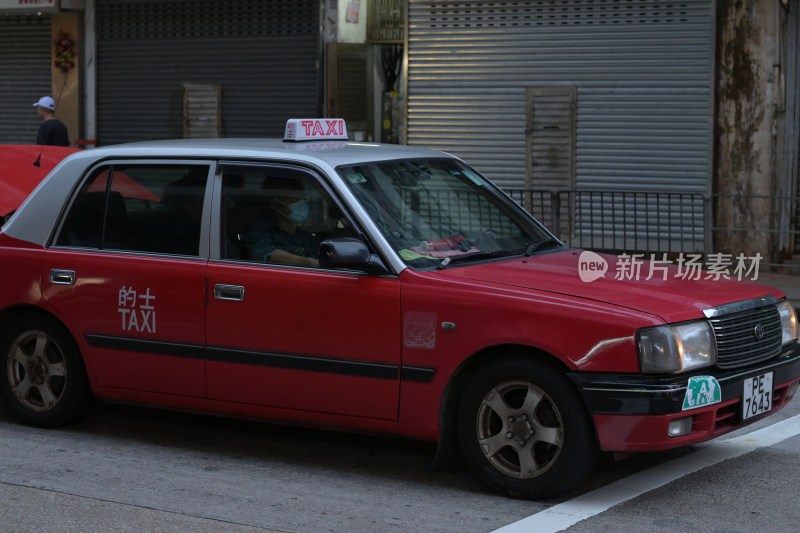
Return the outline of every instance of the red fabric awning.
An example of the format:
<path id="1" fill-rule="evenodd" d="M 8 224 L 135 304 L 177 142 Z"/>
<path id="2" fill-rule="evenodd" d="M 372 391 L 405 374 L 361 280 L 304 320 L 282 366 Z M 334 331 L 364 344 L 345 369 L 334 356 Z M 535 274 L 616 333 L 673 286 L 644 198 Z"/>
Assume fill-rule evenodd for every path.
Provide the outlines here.
<path id="1" fill-rule="evenodd" d="M 70 154 L 80 151 L 76 148 L 52 146 L 26 145 L 0 145 L 0 217 L 4 217 L 18 208 L 33 190 L 58 163 Z M 114 189 L 120 192 L 126 198 L 133 198 L 158 202 L 161 197 L 123 173 L 114 173 Z M 94 181 L 91 190 L 103 190 L 107 181 L 102 178 Z M 40 166 L 33 165 L 41 151 Z"/>
<path id="2" fill-rule="evenodd" d="M 31 145 L 0 145 L 0 216 L 5 216 L 18 208 L 30 193 L 59 162 L 69 155 L 78 151 L 80 149 L 67 147 Z M 41 150 L 40 166 L 33 166 L 39 156 Z"/>

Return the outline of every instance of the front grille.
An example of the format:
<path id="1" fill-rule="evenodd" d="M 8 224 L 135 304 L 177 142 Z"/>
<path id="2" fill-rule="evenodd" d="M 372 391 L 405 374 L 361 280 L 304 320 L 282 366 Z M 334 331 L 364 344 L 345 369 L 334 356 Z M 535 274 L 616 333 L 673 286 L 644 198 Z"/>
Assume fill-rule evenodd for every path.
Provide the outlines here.
<path id="1" fill-rule="evenodd" d="M 714 331 L 717 347 L 718 361 L 717 366 L 722 369 L 737 368 L 768 360 L 781 354 L 782 329 L 779 311 L 775 305 L 769 305 L 759 308 L 725 315 L 709 319 Z M 763 329 L 763 337 L 757 339 L 756 328 L 760 325 Z"/>

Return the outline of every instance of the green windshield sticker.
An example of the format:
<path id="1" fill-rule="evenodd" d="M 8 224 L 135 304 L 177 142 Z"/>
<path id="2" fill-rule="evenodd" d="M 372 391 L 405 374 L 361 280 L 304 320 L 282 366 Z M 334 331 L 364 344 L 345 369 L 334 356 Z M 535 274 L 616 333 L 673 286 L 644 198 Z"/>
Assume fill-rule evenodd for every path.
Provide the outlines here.
<path id="1" fill-rule="evenodd" d="M 719 382 L 712 376 L 694 376 L 689 379 L 682 409 L 684 411 L 714 404 L 721 402 L 721 390 Z"/>
<path id="2" fill-rule="evenodd" d="M 418 259 L 435 259 L 434 257 L 426 255 L 420 254 L 409 249 L 402 249 L 398 252 L 402 259 L 406 261 L 412 261 Z"/>
<path id="3" fill-rule="evenodd" d="M 361 174 L 352 174 L 347 176 L 347 180 L 352 184 L 358 184 L 365 183 L 368 181 L 366 177 Z"/>
<path id="4" fill-rule="evenodd" d="M 484 182 L 482 178 L 475 173 L 470 170 L 463 170 L 463 175 L 469 179 L 475 184 L 479 186 L 485 185 L 484 184 Z"/>

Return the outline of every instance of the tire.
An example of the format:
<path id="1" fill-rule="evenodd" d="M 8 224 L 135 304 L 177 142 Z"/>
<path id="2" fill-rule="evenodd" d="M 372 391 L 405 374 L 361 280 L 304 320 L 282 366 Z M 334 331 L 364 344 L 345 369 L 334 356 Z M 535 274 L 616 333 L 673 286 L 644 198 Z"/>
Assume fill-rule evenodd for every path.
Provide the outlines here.
<path id="1" fill-rule="evenodd" d="M 27 314 L 13 319 L 5 325 L 0 333 L 0 396 L 9 413 L 17 420 L 28 425 L 43 427 L 59 427 L 78 421 L 87 413 L 91 403 L 91 396 L 83 362 L 75 342 L 64 326 L 51 317 L 41 314 Z"/>
<path id="2" fill-rule="evenodd" d="M 457 424 L 459 442 L 464 458 L 476 476 L 492 489 L 510 496 L 532 499 L 551 498 L 567 492 L 586 479 L 594 468 L 599 452 L 593 424 L 573 385 L 560 372 L 535 360 L 516 358 L 495 363 L 477 372 L 466 387 L 459 403 Z"/>

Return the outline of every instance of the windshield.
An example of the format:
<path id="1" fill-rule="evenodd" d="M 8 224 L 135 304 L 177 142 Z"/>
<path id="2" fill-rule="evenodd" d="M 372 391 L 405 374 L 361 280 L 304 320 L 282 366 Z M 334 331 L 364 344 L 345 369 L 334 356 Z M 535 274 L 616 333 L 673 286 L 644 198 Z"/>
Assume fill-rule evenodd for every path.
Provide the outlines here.
<path id="1" fill-rule="evenodd" d="M 467 261 L 521 254 L 532 248 L 538 251 L 544 247 L 536 245 L 547 241 L 559 246 L 545 230 L 534 222 L 513 202 L 475 171 L 456 160 L 443 158 L 374 162 L 338 167 L 338 172 L 397 253 L 409 266 L 418 268 L 441 267 L 457 261 Z"/>

